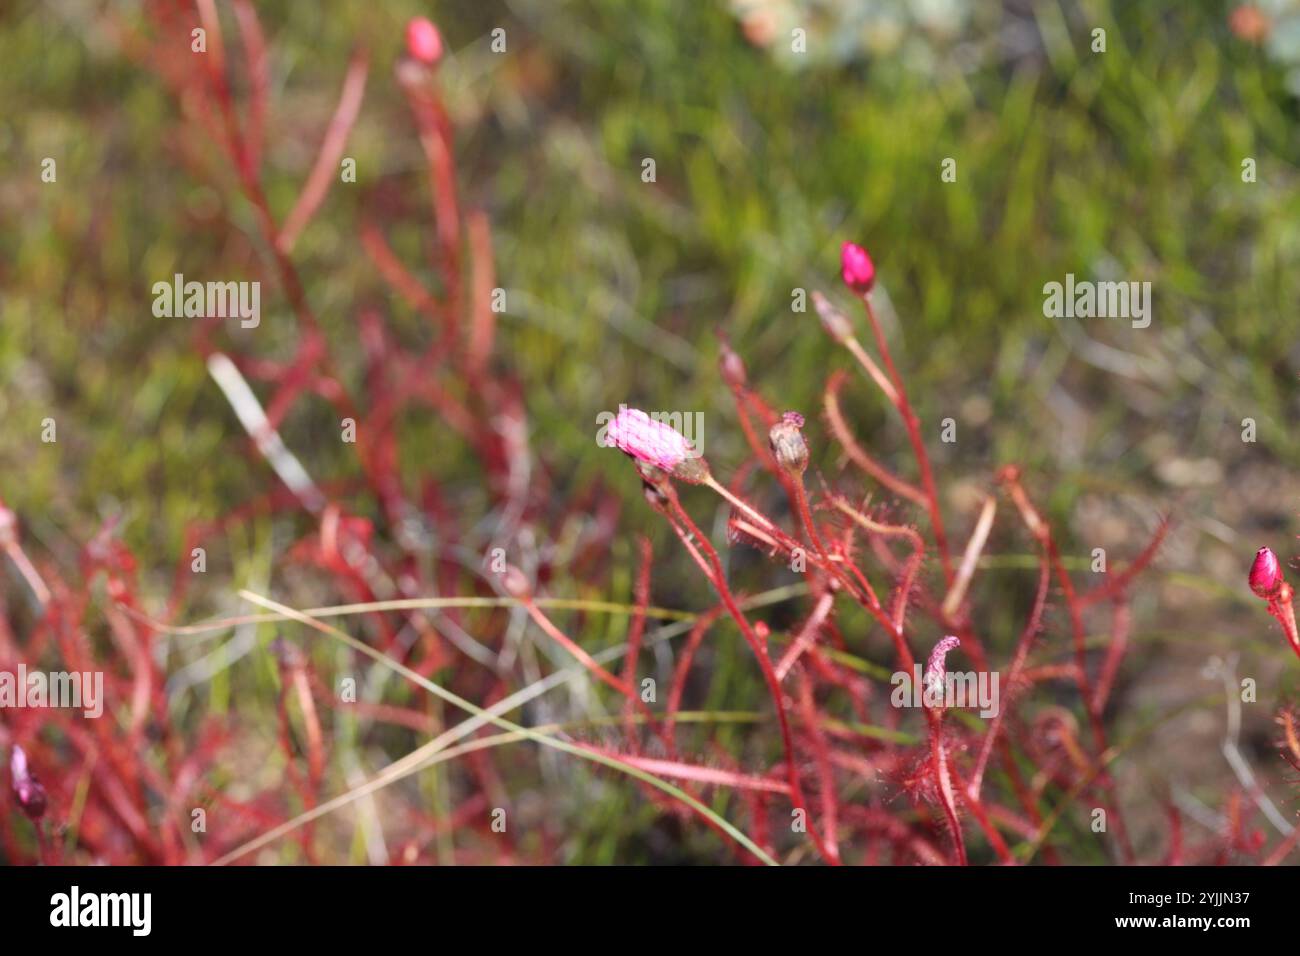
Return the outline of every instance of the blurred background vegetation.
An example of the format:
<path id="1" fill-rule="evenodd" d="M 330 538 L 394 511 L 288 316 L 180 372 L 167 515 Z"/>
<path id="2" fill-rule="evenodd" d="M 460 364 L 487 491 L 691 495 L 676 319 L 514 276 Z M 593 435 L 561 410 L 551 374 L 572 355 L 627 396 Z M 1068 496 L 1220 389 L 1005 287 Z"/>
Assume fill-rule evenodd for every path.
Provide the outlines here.
<path id="1" fill-rule="evenodd" d="M 377 303 L 411 342 L 426 336 L 423 320 L 386 291 L 356 238 L 365 203 L 412 211 L 426 202 L 419 150 L 391 74 L 409 15 L 432 16 L 451 51 L 439 73 L 455 123 L 462 192 L 491 214 L 499 282 L 508 292 L 497 353 L 525 385 L 533 446 L 563 491 L 605 481 L 626 495 L 624 551 L 614 559 L 608 596 L 628 595 L 634 530 L 654 532 L 663 566 L 679 564 L 624 461 L 595 445 L 596 415 L 620 404 L 705 413 L 704 452 L 724 476 L 746 455 L 727 391 L 716 375 L 716 329 L 724 329 L 770 401 L 809 414 L 817 466 L 838 476 L 837 453 L 816 417 L 827 372 L 849 365 L 808 312 L 791 311 L 794 289 L 838 291 L 838 244 L 850 238 L 872 250 L 895 353 L 948 486 L 950 523 L 963 541 L 996 465 L 1018 460 L 1080 559 L 1105 546 L 1114 562 L 1137 552 L 1164 511 L 1180 522 L 1138 604 L 1136 671 L 1154 692 L 1134 698 L 1136 720 L 1213 653 L 1242 652 L 1249 672 L 1287 683 L 1285 648 L 1243 586 L 1250 555 L 1264 543 L 1290 556 L 1300 500 L 1297 376 L 1300 372 L 1299 5 L 1275 0 L 1250 17 L 1230 2 L 1066 0 L 712 0 L 650 0 L 632 5 L 585 0 L 258 4 L 274 56 L 266 167 L 271 205 L 283 216 L 309 170 L 355 45 L 372 50 L 371 81 L 346 154 L 357 158 L 358 188 L 336 185 L 294 252 L 336 354 L 355 353 L 357 308 Z M 177 139 L 176 107 L 158 81 L 120 55 L 95 3 L 17 1 L 0 10 L 0 220 L 0 493 L 43 549 L 65 560 L 102 520 L 118 514 L 147 580 L 163 589 L 179 559 L 185 522 L 217 517 L 268 486 L 261 462 L 235 452 L 247 444 L 195 350 L 187 320 L 153 318 L 151 284 L 176 272 L 258 278 L 258 267 L 226 229 L 254 232 L 251 210 L 193 174 L 181 158 L 210 147 Z M 1045 319 L 1042 286 L 1071 272 L 1079 279 L 1151 281 L 1155 321 L 1143 331 L 1116 320 Z M 319 481 L 351 474 L 353 466 L 329 413 L 290 419 L 282 434 Z M 880 457 L 906 470 L 906 435 L 870 389 L 856 380 L 844 394 L 850 421 Z M 269 571 L 272 525 L 255 523 L 199 613 L 228 607 L 230 585 Z M 266 356 L 290 354 L 287 307 L 264 282 L 262 328 L 230 337 Z M 454 479 L 459 466 L 432 421 L 411 426 L 406 463 Z M 638 824 L 613 805 L 572 857 L 599 861 L 627 849 L 595 842 Z M 655 602 L 698 609 L 706 594 L 663 567 Z M 410 217 L 388 235 L 408 263 L 420 263 L 428 229 Z M 1221 733 L 1217 704 L 1175 734 L 1187 748 Z M 955 419 L 958 442 L 938 442 L 940 419 Z M 39 442 L 43 418 L 57 420 L 58 444 Z M 40 181 L 45 156 L 58 157 L 57 184 Z M 1263 750 L 1270 732 L 1263 707 L 1252 731 Z M 1028 551 L 1013 529 L 993 550 Z M 506 29 L 507 55 L 489 50 L 494 27 Z M 1258 442 L 1242 442 L 1242 419 L 1258 422 Z M 727 698 L 729 674 L 720 670 L 712 697 Z M 956 183 L 940 180 L 944 159 L 956 159 Z M 1258 181 L 1242 182 L 1244 159 L 1254 159 Z M 806 52 L 792 50 L 793 29 L 806 30 Z M 655 182 L 641 181 L 644 159 L 655 160 Z M 1093 52 L 1095 28 L 1105 30 L 1105 52 Z"/>

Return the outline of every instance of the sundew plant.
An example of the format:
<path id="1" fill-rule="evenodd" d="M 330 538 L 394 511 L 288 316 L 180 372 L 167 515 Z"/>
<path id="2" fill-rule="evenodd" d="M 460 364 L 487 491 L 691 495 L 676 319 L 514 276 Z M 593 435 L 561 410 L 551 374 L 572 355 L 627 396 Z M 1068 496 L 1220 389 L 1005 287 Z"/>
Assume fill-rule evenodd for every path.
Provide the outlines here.
<path id="1" fill-rule="evenodd" d="M 798 865 L 1278 864 L 1296 862 L 1300 641 L 1294 610 L 1297 398 L 1295 96 L 1284 14 L 1263 5 L 983 4 L 656 4 L 624 21 L 601 4 L 275 5 L 245 0 L 147 0 L 132 4 L 21 4 L 0 14 L 0 47 L 13 61 L 0 137 L 8 150 L 0 281 L 0 860 L 15 865 L 680 863 Z"/>

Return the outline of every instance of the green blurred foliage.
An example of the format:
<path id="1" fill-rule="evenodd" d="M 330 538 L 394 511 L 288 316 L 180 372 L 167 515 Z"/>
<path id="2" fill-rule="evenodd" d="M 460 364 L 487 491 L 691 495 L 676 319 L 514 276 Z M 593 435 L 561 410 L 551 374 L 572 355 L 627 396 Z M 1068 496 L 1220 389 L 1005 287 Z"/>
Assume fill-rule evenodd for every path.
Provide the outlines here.
<path id="1" fill-rule="evenodd" d="M 836 289 L 837 244 L 851 237 L 871 248 L 898 321 L 893 333 L 923 418 L 960 417 L 964 400 L 979 398 L 977 456 L 955 455 L 965 473 L 1011 457 L 1065 472 L 1046 393 L 1063 384 L 1095 414 L 1075 465 L 1097 471 L 1113 375 L 1078 359 L 1079 345 L 1041 313 L 1042 285 L 1066 274 L 1153 281 L 1157 321 L 1145 332 L 1099 322 L 1080 331 L 1101 344 L 1164 365 L 1190 349 L 1209 370 L 1194 382 L 1159 379 L 1153 411 L 1129 427 L 1168 431 L 1189 398 L 1225 429 L 1247 413 L 1262 421 L 1261 445 L 1293 465 L 1298 449 L 1285 428 L 1297 354 L 1295 311 L 1300 212 L 1295 186 L 1296 107 L 1275 67 L 1228 31 L 1226 10 L 1216 4 L 1040 4 L 1020 23 L 1041 41 L 1027 52 L 1001 55 L 980 35 L 957 36 L 984 53 L 940 56 L 926 72 L 864 52 L 810 65 L 751 46 L 736 18 L 711 5 L 659 1 L 636 11 L 601 3 L 440 4 L 434 11 L 455 54 L 442 73 L 460 128 L 463 192 L 492 213 L 501 280 L 509 296 L 500 349 L 526 385 L 537 447 L 576 485 L 617 470 L 593 443 L 595 414 L 621 403 L 706 412 L 708 453 L 727 464 L 743 454 L 715 368 L 714 328 L 727 330 L 759 385 L 777 404 L 814 411 L 827 367 L 845 364 L 808 313 L 791 312 L 792 289 Z M 156 79 L 118 55 L 109 32 L 74 8 L 21 4 L 5 13 L 0 41 L 7 176 L 3 323 L 0 330 L 5 422 L 0 457 L 22 480 L 5 485 L 7 501 L 67 528 L 114 507 L 137 511 L 136 543 L 173 546 L 184 519 L 221 512 L 260 478 L 227 453 L 232 419 L 196 359 L 184 320 L 155 320 L 148 311 L 151 283 L 176 271 L 258 274 L 256 261 L 231 261 L 222 221 L 251 234 L 251 211 L 183 166 L 186 153 L 223 174 L 207 142 L 178 142 L 175 108 Z M 296 253 L 338 352 L 352 347 L 358 305 L 378 302 L 405 334 L 418 338 L 421 324 L 382 287 L 357 242 L 358 196 L 381 179 L 409 184 L 408 209 L 424 201 L 418 156 L 389 72 L 411 3 L 369 10 L 343 4 L 324 18 L 295 4 L 263 11 L 275 56 L 267 166 L 271 204 L 283 214 L 298 193 L 353 45 L 370 45 L 375 59 L 362 118 L 350 141 L 362 188 L 336 187 Z M 855 420 L 888 454 L 902 449 L 901 433 L 864 387 L 848 397 Z M 344 468 L 321 422 L 290 422 L 322 477 Z M 268 323 L 247 341 L 264 354 L 285 354 L 292 345 L 283 301 L 267 295 Z M 408 262 L 419 263 L 427 233 L 405 221 L 390 236 Z M 1204 424 L 1177 437 L 1186 454 L 1219 452 Z M 47 414 L 60 422 L 57 448 L 32 443 Z M 1105 466 L 1148 478 L 1152 462 L 1109 457 Z M 968 31 L 1009 28 L 978 3 Z M 508 31 L 508 55 L 489 52 L 487 31 L 499 23 Z M 57 157 L 58 184 L 39 182 L 42 157 Z M 1092 26 L 1107 29 L 1107 52 L 1089 51 Z M 1241 182 L 1240 161 L 1255 158 L 1259 182 Z M 956 159 L 958 182 L 941 182 L 940 162 Z M 643 159 L 655 160 L 656 182 L 641 182 Z"/>

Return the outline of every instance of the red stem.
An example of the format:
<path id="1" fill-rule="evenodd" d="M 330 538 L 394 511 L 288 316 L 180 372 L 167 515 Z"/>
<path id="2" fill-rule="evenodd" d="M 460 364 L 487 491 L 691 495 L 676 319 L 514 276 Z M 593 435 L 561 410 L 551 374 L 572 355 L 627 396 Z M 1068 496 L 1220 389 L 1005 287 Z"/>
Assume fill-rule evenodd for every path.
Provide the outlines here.
<path id="1" fill-rule="evenodd" d="M 929 739 L 931 754 L 931 764 L 935 779 L 937 791 L 953 837 L 958 864 L 962 866 L 968 865 L 963 835 L 956 811 L 955 800 L 948 771 L 946 754 L 942 739 L 941 710 L 930 709 L 926 712 L 930 727 Z"/>
<path id="2" fill-rule="evenodd" d="M 783 703 L 783 695 L 763 642 L 759 639 L 737 604 L 725 580 L 725 573 L 715 549 L 682 507 L 674 489 L 668 487 L 667 496 L 673 512 L 695 539 L 713 567 L 711 582 L 754 653 L 774 704 L 782 737 L 788 779 L 792 796 L 797 808 L 807 812 L 808 806 L 799 778 L 792 733 Z M 836 862 L 834 855 L 824 843 L 811 818 L 808 823 L 808 832 L 821 855 L 830 862 Z"/>
<path id="3" fill-rule="evenodd" d="M 897 391 L 897 408 L 904 422 L 919 467 L 922 484 L 946 583 L 950 587 L 955 579 L 931 466 L 919 428 L 919 422 L 911 406 L 901 378 L 896 368 L 869 296 L 864 294 L 863 300 L 881 356 Z"/>

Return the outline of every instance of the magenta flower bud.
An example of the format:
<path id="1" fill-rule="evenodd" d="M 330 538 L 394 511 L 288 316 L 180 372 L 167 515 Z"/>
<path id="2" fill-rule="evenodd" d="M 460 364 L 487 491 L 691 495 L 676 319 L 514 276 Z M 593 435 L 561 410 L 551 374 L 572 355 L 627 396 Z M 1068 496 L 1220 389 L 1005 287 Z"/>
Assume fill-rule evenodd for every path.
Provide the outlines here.
<path id="1" fill-rule="evenodd" d="M 796 412 L 789 411 L 784 413 L 781 420 L 772 426 L 769 432 L 770 448 L 779 465 L 792 475 L 802 475 L 808 466 L 809 458 L 809 450 L 801 430 L 804 424 L 804 417 Z"/>
<path id="2" fill-rule="evenodd" d="M 606 432 L 606 444 L 619 449 L 638 461 L 653 466 L 682 480 L 697 484 L 709 476 L 708 467 L 691 442 L 669 425 L 653 418 L 642 410 L 620 406 L 620 412 L 609 425 Z"/>
<path id="3" fill-rule="evenodd" d="M 856 292 L 865 293 L 870 291 L 874 283 L 875 267 L 867 251 L 862 247 L 850 242 L 844 242 L 841 251 L 842 275 L 844 282 Z"/>
<path id="4" fill-rule="evenodd" d="M 416 17 L 409 21 L 406 30 L 406 45 L 408 54 L 415 60 L 430 66 L 434 65 L 441 59 L 443 48 L 441 37 L 436 27 L 428 18 Z"/>
<path id="5" fill-rule="evenodd" d="M 1258 550 L 1249 574 L 1249 585 L 1253 592 L 1261 598 L 1267 600 L 1276 597 L 1283 583 L 1283 577 L 1279 561 L 1272 550 L 1265 547 Z"/>
<path id="6" fill-rule="evenodd" d="M 10 765 L 13 791 L 24 814 L 34 821 L 38 820 L 44 815 L 47 805 L 46 791 L 29 767 L 26 754 L 21 747 L 15 744 L 12 750 Z"/>

